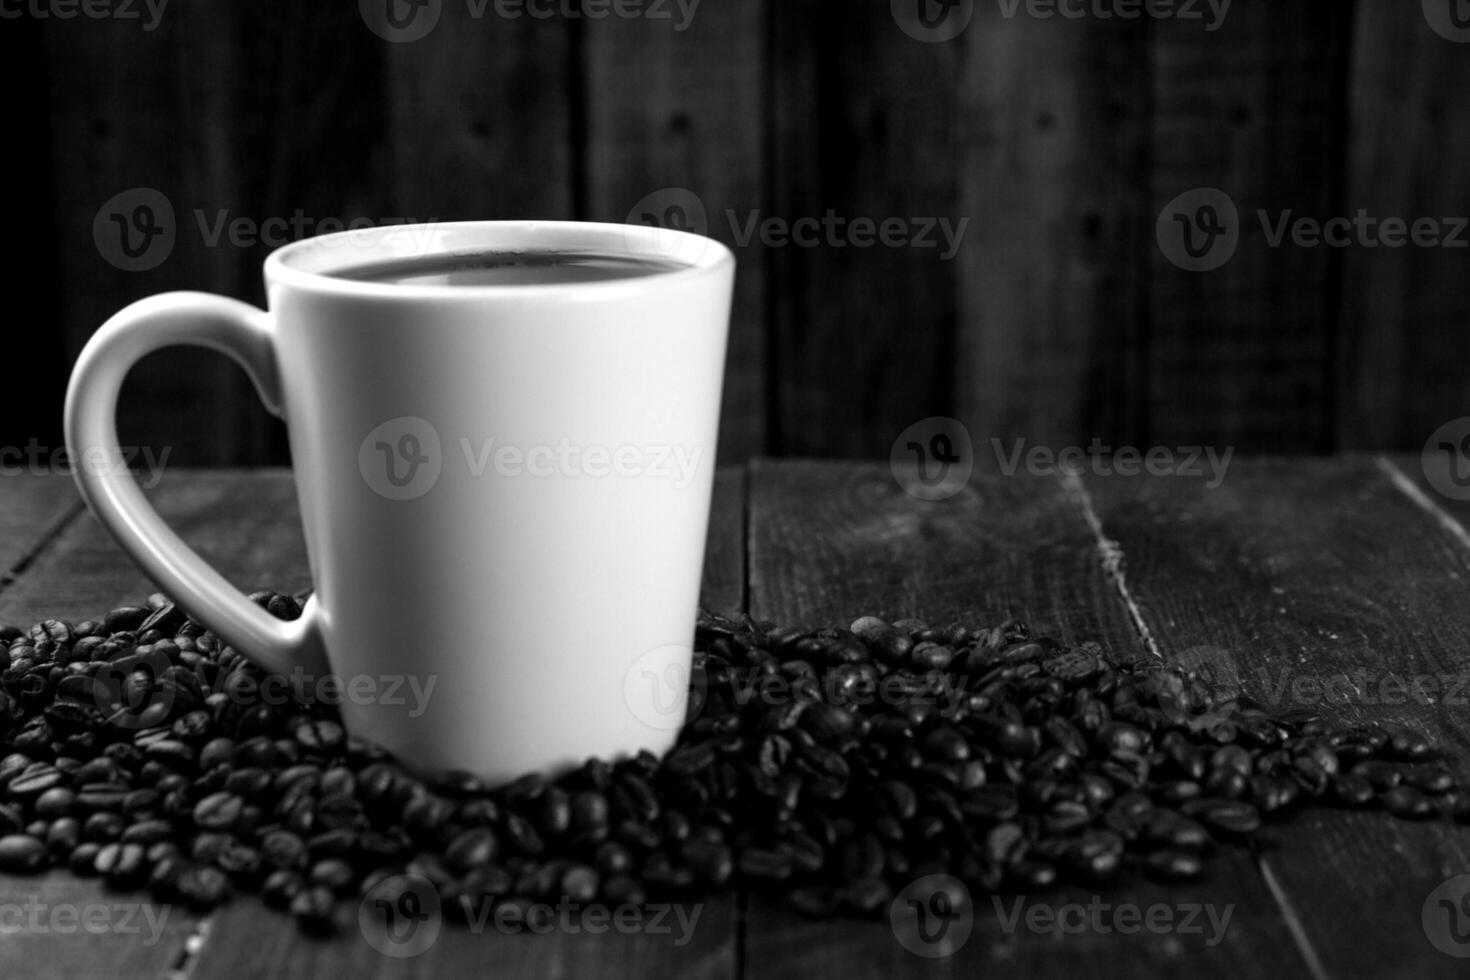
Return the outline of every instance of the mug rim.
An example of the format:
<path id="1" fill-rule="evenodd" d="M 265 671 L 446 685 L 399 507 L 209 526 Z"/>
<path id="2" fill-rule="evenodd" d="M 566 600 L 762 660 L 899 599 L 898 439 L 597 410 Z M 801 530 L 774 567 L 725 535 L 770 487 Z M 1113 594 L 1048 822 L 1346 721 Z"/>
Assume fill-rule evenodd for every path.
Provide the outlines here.
<path id="1" fill-rule="evenodd" d="M 702 235 L 655 226 L 583 221 L 488 220 L 482 221 L 432 222 L 368 227 L 312 236 L 278 247 L 266 257 L 263 271 L 268 284 L 333 295 L 390 299 L 503 299 L 574 295 L 578 298 L 607 298 L 641 291 L 654 281 L 661 287 L 689 283 L 716 275 L 735 264 L 735 255 L 724 244 Z M 397 260 L 474 254 L 499 249 L 526 249 L 609 254 L 652 263 L 647 273 L 613 279 L 514 284 L 401 284 L 348 278 L 340 274 L 347 269 Z M 668 269 L 670 262 L 683 268 Z"/>

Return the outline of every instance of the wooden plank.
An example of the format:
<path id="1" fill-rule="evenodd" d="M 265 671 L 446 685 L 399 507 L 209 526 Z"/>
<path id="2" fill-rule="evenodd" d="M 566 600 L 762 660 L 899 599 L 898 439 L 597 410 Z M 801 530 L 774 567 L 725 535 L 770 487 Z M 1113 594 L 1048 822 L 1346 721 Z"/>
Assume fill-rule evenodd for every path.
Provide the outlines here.
<path id="1" fill-rule="evenodd" d="M 884 457 L 901 431 L 920 418 L 951 413 L 957 265 L 955 258 L 970 228 L 959 229 L 952 128 L 960 58 L 953 44 L 922 44 L 898 29 L 887 3 L 834 4 L 811 0 L 785 0 L 771 4 L 770 203 L 760 218 L 781 221 L 794 235 L 771 251 L 772 341 L 768 356 L 774 373 L 771 453 L 785 455 Z M 887 242 L 929 241 L 934 247 L 887 244 L 871 235 L 852 234 L 859 219 L 888 228 Z M 814 227 L 832 216 L 832 231 Z M 948 240 L 935 221 L 948 223 Z"/>
<path id="2" fill-rule="evenodd" d="M 587 22 L 582 30 L 587 100 L 586 177 L 589 216 L 595 220 L 642 223 L 648 213 L 661 223 L 682 222 L 668 212 L 691 193 L 698 204 L 688 226 L 736 249 L 738 268 L 724 386 L 719 458 L 735 464 L 764 449 L 766 433 L 765 249 L 757 237 L 742 245 L 738 240 L 744 217 L 765 201 L 763 107 L 765 16 L 763 3 L 703 5 L 683 28 L 681 14 L 668 21 L 614 16 Z"/>
<path id="3" fill-rule="evenodd" d="M 1203 646 L 1226 652 L 1248 693 L 1274 707 L 1310 706 L 1332 721 L 1374 721 L 1419 727 L 1458 759 L 1461 779 L 1470 774 L 1463 760 L 1470 747 L 1470 717 L 1451 697 L 1420 699 L 1397 691 L 1390 678 L 1427 678 L 1429 694 L 1454 695 L 1442 682 L 1470 676 L 1470 616 L 1464 612 L 1465 581 L 1470 577 L 1470 549 L 1415 505 L 1371 459 L 1236 461 L 1219 489 L 1207 490 L 1201 480 L 1087 478 L 1102 531 L 1125 555 L 1127 581 L 1142 621 L 1171 658 Z M 1464 964 L 1437 951 L 1421 927 L 1421 908 L 1435 886 L 1470 867 L 1470 836 L 1448 824 L 1408 824 L 1377 813 L 1311 810 L 1270 832 L 1280 846 L 1264 853 L 1263 865 L 1276 881 L 1328 976 L 1462 977 Z"/>
<path id="4" fill-rule="evenodd" d="M 1181 195 L 1202 187 L 1223 191 L 1238 211 L 1238 248 L 1225 266 L 1203 273 L 1177 268 L 1161 247 L 1153 247 L 1150 295 L 1149 439 L 1162 445 L 1232 444 L 1242 451 L 1296 451 L 1329 449 L 1332 424 L 1332 298 L 1336 289 L 1334 249 L 1295 247 L 1289 234 L 1279 247 L 1270 247 L 1257 212 L 1264 209 L 1273 223 L 1289 210 L 1291 218 L 1333 216 L 1340 207 L 1341 89 L 1351 4 L 1316 0 L 1290 4 L 1234 4 L 1217 30 L 1207 31 L 1205 21 L 1165 20 L 1152 25 L 1154 128 L 1150 180 L 1154 196 L 1150 222 Z M 1215 243 L 1220 258 L 1228 254 L 1228 236 Z M 1199 201 L 1181 209 L 1193 221 Z"/>
<path id="5" fill-rule="evenodd" d="M 288 474 L 281 471 L 169 471 L 148 495 L 155 507 L 190 545 L 232 582 L 247 592 L 266 587 L 290 593 L 310 586 L 294 488 Z M 52 617 L 66 619 L 95 618 L 117 605 L 138 603 L 156 588 L 121 550 L 89 512 L 72 521 L 0 597 L 0 618 L 29 623 Z M 57 488 L 75 501 L 75 490 Z"/>
<path id="6" fill-rule="evenodd" d="M 1093 638 L 1116 650 L 1133 652 L 1138 642 L 1124 607 L 1103 571 L 1092 532 L 1059 483 L 1044 477 L 976 478 L 958 495 L 939 504 L 921 503 L 902 492 L 885 467 L 869 464 L 795 462 L 756 464 L 750 492 L 750 603 L 753 616 L 814 625 L 843 624 L 862 614 L 991 625 L 1013 616 L 1069 643 Z M 976 896 L 971 938 L 948 959 L 922 959 L 901 948 L 886 923 L 804 921 L 768 901 L 752 900 L 747 919 L 746 966 L 752 976 L 992 975 L 997 969 L 1025 976 L 1176 976 L 1263 977 L 1300 967 L 1270 895 L 1246 854 L 1224 852 L 1203 884 L 1172 889 L 1133 879 L 1108 888 L 1098 900 L 1147 906 L 1205 902 L 1234 908 L 1222 942 L 1208 947 L 1200 935 L 1110 935 L 1092 931 L 1064 938 L 1017 930 L 1008 936 L 990 896 Z M 1029 900 L 1052 907 L 1093 900 L 1084 888 L 1067 887 Z"/>
<path id="7" fill-rule="evenodd" d="M 1451 465 L 1457 469 L 1456 476 L 1470 466 L 1470 460 L 1457 450 L 1453 457 L 1437 445 L 1432 451 L 1413 454 L 1396 454 L 1374 457 L 1376 464 L 1418 506 L 1444 527 L 1448 533 L 1465 541 L 1470 548 L 1470 487 L 1460 487 L 1451 476 Z M 1451 445 L 1459 440 L 1451 439 Z M 1470 426 L 1465 431 L 1470 435 Z"/>
<path id="8" fill-rule="evenodd" d="M 745 553 L 747 472 L 745 466 L 735 467 L 721 467 L 717 472 L 712 501 L 709 532 L 707 538 L 701 597 L 702 606 L 714 612 L 733 613 L 744 612 L 746 604 Z"/>
<path id="9" fill-rule="evenodd" d="M 1470 337 L 1462 327 L 1470 316 L 1470 283 L 1463 274 L 1463 247 L 1416 247 L 1411 241 L 1403 247 L 1354 248 L 1345 252 L 1341 291 L 1342 345 L 1337 436 L 1341 447 L 1416 450 L 1442 422 L 1465 415 L 1470 399 L 1470 381 L 1463 367 L 1470 356 Z M 1470 109 L 1447 93 L 1465 89 L 1470 70 L 1464 47 L 1430 30 L 1419 7 L 1363 0 L 1357 4 L 1351 59 L 1345 204 L 1378 219 L 1432 219 L 1439 228 L 1435 241 L 1451 234 L 1454 218 L 1464 221 L 1466 202 L 1459 176 L 1470 163 L 1470 145 L 1458 136 L 1470 120 Z"/>
<path id="10" fill-rule="evenodd" d="M 382 169 L 386 108 L 376 94 L 384 84 L 380 41 L 367 30 L 356 4 L 239 5 L 225 0 L 206 0 L 168 11 L 187 39 L 181 50 L 179 109 L 191 130 L 182 146 L 188 215 L 180 204 L 180 234 L 204 244 L 189 270 L 195 285 L 266 306 L 262 262 L 271 251 L 293 240 L 342 229 L 350 222 L 395 222 L 415 217 L 390 211 Z M 236 432 L 241 444 L 230 456 L 205 460 L 180 459 L 179 463 L 211 462 L 232 465 L 288 464 L 286 426 L 259 407 L 253 390 L 231 366 L 232 389 L 219 424 Z M 234 222 L 242 222 L 243 236 L 230 231 Z"/>
<path id="11" fill-rule="evenodd" d="M 0 907 L 21 909 L 26 925 L 0 942 L 0 976 L 160 978 L 183 960 L 186 942 L 199 926 L 199 917 L 184 907 L 145 901 L 146 896 L 108 892 L 99 882 L 52 871 L 35 878 L 0 877 Z M 164 517 L 229 579 L 248 588 L 266 583 L 285 589 L 300 588 L 308 579 L 290 476 L 280 472 L 167 474 L 149 497 Z M 0 595 L 0 620 L 26 625 L 50 616 L 75 620 L 98 617 L 114 606 L 142 600 L 153 588 L 89 513 L 68 521 Z M 29 533 L 34 538 L 44 534 L 55 511 L 76 515 L 80 501 L 67 478 L 7 479 L 0 485 L 6 516 L 0 532 L 8 556 L 25 537 L 9 515 L 29 512 L 37 518 Z M 101 921 L 107 929 L 79 938 L 78 921 Z"/>
<path id="12" fill-rule="evenodd" d="M 142 30 L 142 22 L 84 17 L 45 20 L 44 33 L 50 102 L 57 237 L 63 284 L 60 323 L 68 364 L 99 325 L 129 302 L 172 289 L 223 289 L 232 281 L 219 275 L 218 256 L 198 232 L 192 209 L 227 206 L 228 184 L 211 187 L 201 180 L 195 163 L 207 139 L 217 135 L 219 123 L 201 125 L 195 114 L 227 80 L 214 65 L 193 61 L 191 50 L 218 51 L 224 26 L 177 6 L 165 8 L 153 30 Z M 125 384 L 118 416 L 121 443 L 169 451 L 176 465 L 221 465 L 247 458 L 255 439 L 250 430 L 264 414 L 248 415 L 255 402 L 242 371 L 214 353 L 180 348 L 161 352 L 142 361 Z M 138 255 L 135 261 L 122 251 L 123 228 Z"/>
<path id="13" fill-rule="evenodd" d="M 1146 170 L 1149 133 L 1147 30 L 1136 21 L 1087 19 L 1073 22 L 1004 15 L 1000 5 L 977 5 L 976 16 L 959 40 L 963 52 L 956 131 L 960 146 L 960 211 L 973 219 L 959 262 L 957 388 L 959 418 L 976 434 L 1055 447 L 1088 444 L 1094 436 L 1113 446 L 1143 438 L 1147 341 L 1143 316 L 1151 232 L 1138 218 L 1148 207 L 1147 189 L 1138 179 Z"/>
<path id="14" fill-rule="evenodd" d="M 413 216 L 444 221 L 527 218 L 564 219 L 579 217 L 576 199 L 578 125 L 574 109 L 582 95 L 573 89 L 574 28 L 566 18 L 496 17 L 497 4 L 442 3 L 439 19 L 428 34 L 416 40 L 382 43 L 387 66 L 386 99 L 389 124 L 388 178 L 396 205 Z"/>
<path id="15" fill-rule="evenodd" d="M 737 897 L 724 895 L 684 907 L 693 925 L 686 931 L 675 927 L 670 934 L 561 932 L 554 936 L 496 931 L 492 922 L 482 927 L 444 926 L 421 954 L 396 959 L 382 954 L 355 931 L 326 942 L 300 936 L 291 922 L 251 897 L 233 904 L 215 914 L 208 941 L 192 965 L 189 976 L 269 979 L 282 976 L 319 976 L 339 973 L 373 980 L 394 977 L 469 976 L 488 972 L 509 977 L 582 976 L 616 977 L 675 976 L 727 978 L 736 976 Z M 738 611 L 745 605 L 744 570 L 745 478 L 741 469 L 722 469 L 717 475 L 706 553 L 701 603 L 712 610 Z M 273 936 L 268 948 L 261 947 L 260 936 Z"/>
<path id="16" fill-rule="evenodd" d="M 50 538 L 81 513 L 82 503 L 68 474 L 19 473 L 0 477 L 0 592 L 6 590 L 29 562 L 42 550 Z"/>

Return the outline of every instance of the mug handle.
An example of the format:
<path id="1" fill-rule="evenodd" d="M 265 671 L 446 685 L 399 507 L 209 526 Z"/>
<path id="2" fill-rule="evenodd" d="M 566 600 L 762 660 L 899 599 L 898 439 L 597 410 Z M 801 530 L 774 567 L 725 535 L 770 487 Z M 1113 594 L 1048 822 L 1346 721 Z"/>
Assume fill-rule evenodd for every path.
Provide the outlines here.
<path id="1" fill-rule="evenodd" d="M 137 301 L 110 318 L 85 345 L 71 374 L 65 409 L 65 437 L 74 476 L 84 500 L 124 549 L 171 598 L 258 666 L 281 675 L 297 668 L 324 675 L 326 662 L 315 595 L 308 599 L 298 620 L 282 621 L 248 599 L 185 544 L 148 503 L 124 462 L 118 445 L 115 417 L 121 384 L 135 362 L 159 348 L 183 344 L 208 348 L 229 356 L 244 369 L 268 411 L 282 418 L 282 394 L 269 314 L 250 305 L 223 297 L 197 292 L 172 292 Z"/>

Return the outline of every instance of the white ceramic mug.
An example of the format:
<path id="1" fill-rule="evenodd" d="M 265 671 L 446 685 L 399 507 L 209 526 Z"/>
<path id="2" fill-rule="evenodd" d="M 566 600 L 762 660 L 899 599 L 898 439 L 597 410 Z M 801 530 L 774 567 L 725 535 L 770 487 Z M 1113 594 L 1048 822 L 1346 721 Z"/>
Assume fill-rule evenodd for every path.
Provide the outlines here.
<path id="1" fill-rule="evenodd" d="M 272 673 L 337 677 L 348 731 L 376 741 L 416 768 L 461 768 L 491 780 L 672 745 L 685 704 L 629 676 L 688 676 L 709 509 L 734 264 L 730 250 L 707 238 L 650 227 L 565 222 L 479 222 L 412 226 L 328 235 L 287 245 L 265 261 L 269 311 L 199 292 L 165 294 L 132 304 L 105 323 L 80 354 L 67 395 L 65 430 L 78 485 L 94 513 L 163 591 L 251 660 Z M 131 365 L 154 349 L 179 344 L 206 346 L 231 356 L 249 374 L 266 406 L 286 421 L 315 592 L 298 620 L 283 623 L 252 603 L 186 546 L 150 506 L 120 460 L 114 417 L 120 387 Z M 409 285 L 348 279 L 342 272 L 379 263 L 530 250 L 634 257 L 659 263 L 649 275 L 601 281 L 499 285 Z"/>

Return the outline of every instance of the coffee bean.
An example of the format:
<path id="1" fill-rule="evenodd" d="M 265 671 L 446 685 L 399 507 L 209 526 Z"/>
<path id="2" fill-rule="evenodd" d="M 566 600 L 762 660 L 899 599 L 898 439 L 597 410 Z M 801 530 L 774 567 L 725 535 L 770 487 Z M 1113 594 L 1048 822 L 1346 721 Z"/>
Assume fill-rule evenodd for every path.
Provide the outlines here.
<path id="1" fill-rule="evenodd" d="M 119 839 L 126 825 L 123 819 L 115 813 L 104 812 L 92 813 L 84 822 L 82 829 L 83 839 L 88 841 L 107 842 Z"/>
<path id="2" fill-rule="evenodd" d="M 1430 755 L 1431 749 L 1429 742 L 1422 734 L 1408 730 L 1401 730 L 1392 734 L 1389 744 L 1389 751 L 1394 757 L 1408 761 L 1418 761 L 1424 759 Z"/>
<path id="3" fill-rule="evenodd" d="M 94 871 L 108 883 L 118 887 L 128 887 L 138 883 L 147 875 L 146 850 L 142 845 L 131 843 L 108 843 L 100 849 L 94 861 Z"/>
<path id="4" fill-rule="evenodd" d="M 789 857 L 774 849 L 750 847 L 740 852 L 737 861 L 737 865 L 741 874 L 746 877 L 758 881 L 783 881 L 791 875 L 791 865 Z"/>
<path id="5" fill-rule="evenodd" d="M 983 629 L 864 617 L 847 629 L 806 630 L 701 614 L 694 657 L 701 709 L 665 760 L 645 752 L 617 764 L 595 759 L 564 775 L 531 774 L 506 787 L 487 787 L 464 771 L 409 775 L 382 750 L 347 734 L 328 705 L 263 703 L 262 675 L 161 596 L 142 614 L 117 612 L 114 629 L 49 622 L 16 633 L 5 651 L 0 736 L 12 753 L 0 758 L 0 840 L 20 834 L 83 875 L 107 869 L 109 881 L 145 884 L 159 900 L 209 908 L 226 898 L 231 878 L 278 907 L 296 906 L 304 928 L 329 927 L 338 917 L 337 895 L 406 870 L 432 881 L 455 918 L 460 897 L 516 895 L 514 906 L 561 897 L 623 902 L 727 886 L 736 873 L 750 885 L 794 885 L 795 904 L 817 914 L 881 911 L 896 881 L 952 873 L 977 893 L 1051 887 L 1062 872 L 1090 883 L 1110 879 L 1128 863 L 1163 879 L 1196 877 L 1212 833 L 1248 839 L 1270 815 L 1321 796 L 1361 805 L 1375 800 L 1399 816 L 1457 818 L 1469 808 L 1421 735 L 1366 726 L 1338 730 L 1306 711 L 1273 716 L 1244 698 L 1221 721 L 1199 722 L 1191 713 L 1221 709 L 1197 677 L 1108 655 L 1096 644 L 1066 648 L 1013 622 Z M 771 705 L 744 697 L 749 677 L 781 680 L 791 696 Z M 262 592 L 254 599 L 287 619 L 300 611 L 290 598 Z M 97 716 L 98 694 L 116 699 L 119 726 Z"/>
<path id="6" fill-rule="evenodd" d="M 296 743 L 305 751 L 323 756 L 331 755 L 341 750 L 345 746 L 346 733 L 340 724 L 326 720 L 313 720 L 298 726 L 293 733 Z"/>
<path id="7" fill-rule="evenodd" d="M 1108 831 L 1088 831 L 1068 847 L 1066 854 L 1073 868 L 1086 880 L 1096 882 L 1113 877 L 1121 867 L 1125 844 L 1123 837 Z"/>
<path id="8" fill-rule="evenodd" d="M 1194 851 L 1171 848 L 1166 848 L 1151 853 L 1147 859 L 1148 868 L 1154 876 L 1166 880 L 1177 880 L 1198 878 L 1202 873 L 1204 866 L 1201 856 Z"/>
<path id="9" fill-rule="evenodd" d="M 1405 819 L 1421 820 L 1435 816 L 1435 806 L 1420 791 L 1410 786 L 1400 785 L 1386 791 L 1381 795 L 1380 800 L 1385 809 L 1394 816 Z"/>
<path id="10" fill-rule="evenodd" d="M 351 864 L 339 858 L 329 858 L 317 862 L 311 867 L 308 878 L 311 885 L 326 887 L 339 894 L 343 894 L 349 890 L 356 877 Z"/>
<path id="11" fill-rule="evenodd" d="M 575 905 L 590 903 L 597 897 L 601 883 L 599 874 L 592 868 L 582 864 L 573 864 L 566 869 L 561 878 L 560 887 L 561 895 L 569 902 Z"/>
<path id="12" fill-rule="evenodd" d="M 337 907 L 337 898 L 332 889 L 322 885 L 306 885 L 291 900 L 289 906 L 290 913 L 301 927 L 310 932 L 324 933 L 333 931 L 335 927 L 335 918 Z"/>
<path id="13" fill-rule="evenodd" d="M 125 843 L 149 846 L 167 840 L 172 836 L 174 829 L 171 823 L 165 820 L 143 820 L 126 827 L 119 839 Z"/>
<path id="14" fill-rule="evenodd" d="M 7 789 L 9 797 L 13 800 L 27 804 L 32 802 L 51 789 L 62 786 L 67 780 L 65 775 L 53 767 L 45 766 L 21 774 L 10 780 Z"/>
<path id="15" fill-rule="evenodd" d="M 166 855 L 155 860 L 150 856 L 150 869 L 148 874 L 147 887 L 149 892 L 156 901 L 171 904 L 182 899 L 178 887 L 179 881 L 187 866 L 183 858 L 176 855 Z"/>
<path id="16" fill-rule="evenodd" d="M 1353 768 L 1352 775 L 1359 777 L 1367 781 L 1375 790 L 1384 791 L 1399 785 L 1403 777 L 1403 768 L 1392 763 L 1378 760 L 1369 760 L 1360 763 Z"/>
<path id="17" fill-rule="evenodd" d="M 200 800 L 193 810 L 192 816 L 196 825 L 205 830 L 225 830 L 232 826 L 239 820 L 243 805 L 242 798 L 228 792 L 216 792 Z"/>
<path id="18" fill-rule="evenodd" d="M 230 892 L 229 882 L 225 874 L 215 867 L 189 867 L 180 874 L 176 885 L 180 900 L 196 911 L 205 912 L 212 910 L 227 898 Z"/>
<path id="19" fill-rule="evenodd" d="M 1253 833 L 1262 825 L 1259 811 L 1248 803 L 1223 799 L 1207 799 L 1198 801 L 1199 805 L 1190 811 L 1191 815 L 1211 829 L 1229 834 L 1246 835 Z"/>
<path id="20" fill-rule="evenodd" d="M 252 883 L 257 880 L 262 870 L 262 857 L 259 850 L 235 840 L 231 840 L 225 844 L 215 859 L 216 866 L 227 874 L 234 881 L 244 883 Z"/>
<path id="21" fill-rule="evenodd" d="M 95 842 L 83 842 L 72 849 L 70 855 L 67 859 L 67 866 L 71 873 L 81 877 L 87 877 L 95 875 L 95 860 L 103 845 Z"/>
<path id="22" fill-rule="evenodd" d="M 646 892 L 636 879 L 626 873 L 603 879 L 601 893 L 605 901 L 615 906 L 640 906 L 646 901 Z"/>
<path id="23" fill-rule="evenodd" d="M 445 850 L 444 858 L 447 865 L 459 874 L 464 874 L 476 867 L 488 864 L 495 859 L 497 852 L 497 840 L 492 830 L 486 827 L 467 829 L 453 839 Z"/>
<path id="24" fill-rule="evenodd" d="M 1433 765 L 1410 766 L 1405 772 L 1404 777 L 1408 784 L 1425 793 L 1437 795 L 1448 792 L 1455 787 L 1455 780 L 1453 775 L 1446 767 Z"/>
<path id="25" fill-rule="evenodd" d="M 52 820 L 68 815 L 72 810 L 76 802 L 76 794 L 69 788 L 62 786 L 57 786 L 43 792 L 34 802 L 34 811 L 37 816 L 43 819 Z"/>
<path id="26" fill-rule="evenodd" d="M 48 853 L 45 843 L 36 837 L 22 834 L 10 834 L 0 837 L 0 872 L 15 874 L 27 874 L 36 872 L 45 867 L 48 862 Z"/>
<path id="27" fill-rule="evenodd" d="M 268 875 L 261 887 L 262 898 L 268 906 L 278 909 L 287 909 L 292 901 L 305 885 L 304 879 L 296 872 L 288 870 L 275 870 Z"/>
<path id="28" fill-rule="evenodd" d="M 52 821 L 46 831 L 45 840 L 49 852 L 56 856 L 65 857 L 81 843 L 81 824 L 75 818 L 64 817 Z"/>

